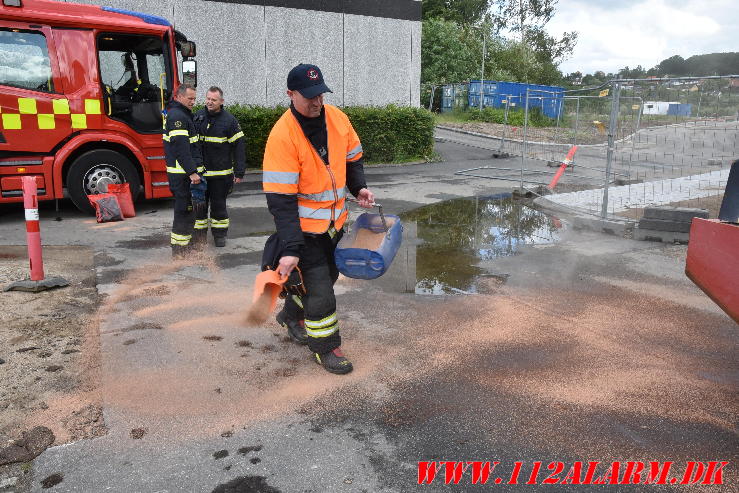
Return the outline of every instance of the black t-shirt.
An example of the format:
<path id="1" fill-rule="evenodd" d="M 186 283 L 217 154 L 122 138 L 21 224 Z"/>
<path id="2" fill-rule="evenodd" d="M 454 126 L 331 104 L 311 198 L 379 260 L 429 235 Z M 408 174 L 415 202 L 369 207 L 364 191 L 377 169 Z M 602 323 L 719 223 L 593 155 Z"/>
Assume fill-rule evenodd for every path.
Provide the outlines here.
<path id="1" fill-rule="evenodd" d="M 326 165 L 328 162 L 328 142 L 326 122 L 325 111 L 322 107 L 320 116 L 313 118 L 309 118 L 304 116 L 297 111 L 291 103 L 290 109 L 300 125 L 303 132 L 309 141 L 313 146 Z"/>

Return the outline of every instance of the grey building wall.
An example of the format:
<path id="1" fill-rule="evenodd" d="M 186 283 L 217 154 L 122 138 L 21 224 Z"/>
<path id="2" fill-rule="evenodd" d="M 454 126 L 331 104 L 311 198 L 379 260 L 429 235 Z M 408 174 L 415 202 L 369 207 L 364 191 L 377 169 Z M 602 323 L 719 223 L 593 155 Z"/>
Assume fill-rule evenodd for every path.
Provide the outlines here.
<path id="1" fill-rule="evenodd" d="M 158 2 L 142 0 L 106 0 L 109 6 L 162 16 L 198 45 L 198 96 L 201 101 L 209 85 L 219 85 L 224 91 L 227 102 L 273 106 L 290 102 L 286 95 L 286 77 L 290 68 L 300 63 L 313 63 L 319 66 L 333 94 L 327 94 L 326 101 L 338 105 L 385 105 L 390 104 L 418 106 L 420 101 L 420 47 L 421 43 L 420 0 L 165 0 Z M 75 0 L 83 3 L 98 4 L 102 0 Z"/>

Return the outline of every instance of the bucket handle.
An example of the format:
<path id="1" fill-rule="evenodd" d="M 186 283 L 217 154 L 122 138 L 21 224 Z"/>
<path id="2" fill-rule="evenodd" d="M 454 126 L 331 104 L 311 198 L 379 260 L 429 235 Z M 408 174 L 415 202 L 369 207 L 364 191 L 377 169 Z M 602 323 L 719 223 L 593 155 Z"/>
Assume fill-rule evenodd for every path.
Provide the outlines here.
<path id="1" fill-rule="evenodd" d="M 383 213 L 383 209 L 381 205 L 381 204 L 376 203 L 376 202 L 372 204 L 373 206 L 378 208 L 384 230 L 386 233 L 390 230 L 389 229 L 387 225 L 386 220 Z M 346 200 L 358 204 L 358 201 L 354 198 L 350 197 L 346 197 Z"/>

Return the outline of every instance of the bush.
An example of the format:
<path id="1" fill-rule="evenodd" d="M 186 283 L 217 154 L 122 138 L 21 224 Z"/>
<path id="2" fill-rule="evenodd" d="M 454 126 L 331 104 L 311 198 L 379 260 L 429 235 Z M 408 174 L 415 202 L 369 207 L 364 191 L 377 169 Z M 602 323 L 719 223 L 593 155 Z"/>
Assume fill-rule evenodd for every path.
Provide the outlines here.
<path id="1" fill-rule="evenodd" d="M 351 107 L 343 108 L 359 136 L 363 146 L 365 161 L 372 163 L 384 163 L 404 161 L 415 159 L 428 159 L 432 155 L 434 143 L 433 137 L 434 123 L 433 115 L 425 109 L 405 107 L 390 106 L 384 107 Z"/>
<path id="2" fill-rule="evenodd" d="M 434 142 L 433 137 L 434 120 L 432 114 L 425 109 L 391 106 L 385 107 L 346 107 L 342 109 L 348 116 L 359 136 L 363 146 L 365 162 L 373 163 L 407 161 L 413 159 L 427 159 L 432 155 Z M 283 107 L 270 108 L 235 104 L 225 108 L 238 119 L 245 136 L 247 168 L 261 168 L 264 150 L 270 130 L 287 108 Z"/>

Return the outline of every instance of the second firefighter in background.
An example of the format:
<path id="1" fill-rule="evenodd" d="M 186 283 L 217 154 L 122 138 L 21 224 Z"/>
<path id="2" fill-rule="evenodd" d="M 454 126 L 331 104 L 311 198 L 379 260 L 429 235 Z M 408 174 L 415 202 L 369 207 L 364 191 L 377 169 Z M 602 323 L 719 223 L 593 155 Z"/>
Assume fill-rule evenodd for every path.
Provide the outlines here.
<path id="1" fill-rule="evenodd" d="M 201 174 L 204 170 L 202 165 L 198 134 L 194 124 L 191 111 L 196 99 L 196 92 L 193 86 L 186 84 L 180 84 L 172 101 L 168 104 L 164 124 L 163 142 L 169 186 L 174 198 L 174 213 L 171 234 L 172 257 L 180 257 L 188 253 L 192 247 L 192 241 L 194 216 L 191 195 L 191 186 L 201 183 Z"/>
<path id="2" fill-rule="evenodd" d="M 210 210 L 208 218 L 208 206 L 196 211 L 194 238 L 195 243 L 202 245 L 207 241 L 207 232 L 210 227 L 215 247 L 224 247 L 230 222 L 226 202 L 227 195 L 232 191 L 234 183 L 242 182 L 246 167 L 244 135 L 235 117 L 223 108 L 223 92 L 219 87 L 211 86 L 206 93 L 205 107 L 197 112 L 194 118 L 194 122 L 200 136 L 200 140 L 203 163 L 205 169 L 204 176 L 208 182 L 207 199 Z"/>

